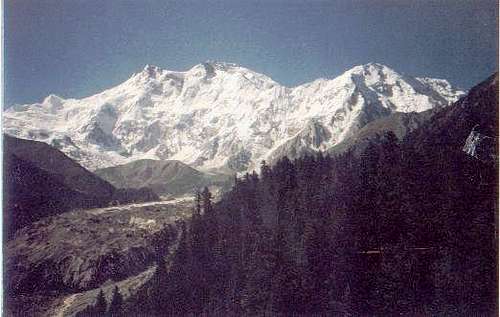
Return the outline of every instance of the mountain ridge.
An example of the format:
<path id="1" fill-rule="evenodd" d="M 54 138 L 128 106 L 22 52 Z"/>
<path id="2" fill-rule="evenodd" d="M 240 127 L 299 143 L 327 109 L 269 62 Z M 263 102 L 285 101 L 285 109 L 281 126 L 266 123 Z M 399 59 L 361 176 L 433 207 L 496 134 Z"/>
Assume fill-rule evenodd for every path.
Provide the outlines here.
<path id="1" fill-rule="evenodd" d="M 334 79 L 320 79 L 291 88 L 280 85 L 269 77 L 235 64 L 215 62 L 200 63 L 185 72 L 169 71 L 149 64 L 123 83 L 92 96 L 80 99 L 63 99 L 54 95 L 48 96 L 42 103 L 12 107 L 5 111 L 4 132 L 22 138 L 37 140 L 52 144 L 90 170 L 127 163 L 139 159 L 177 160 L 201 170 L 216 170 L 227 169 L 238 172 L 256 169 L 262 160 L 272 161 L 277 157 L 294 153 L 298 155 L 310 151 L 326 150 L 352 135 L 368 123 L 396 112 L 416 112 L 445 107 L 464 93 L 454 88 L 445 80 L 404 76 L 382 64 L 371 63 L 354 67 Z"/>

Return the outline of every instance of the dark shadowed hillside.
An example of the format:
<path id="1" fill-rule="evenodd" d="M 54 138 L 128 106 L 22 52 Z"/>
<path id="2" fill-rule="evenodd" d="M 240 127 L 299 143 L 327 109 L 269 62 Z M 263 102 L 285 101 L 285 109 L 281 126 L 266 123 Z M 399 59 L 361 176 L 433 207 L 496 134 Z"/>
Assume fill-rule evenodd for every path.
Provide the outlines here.
<path id="1" fill-rule="evenodd" d="M 35 221 L 47 216 L 63 213 L 72 209 L 99 207 L 107 205 L 111 202 L 120 203 L 157 200 L 159 197 L 146 188 L 136 189 L 117 190 L 110 184 L 87 170 L 58 150 L 42 142 L 19 139 L 4 135 L 4 173 L 3 178 L 4 190 L 3 213 L 6 237 L 11 237 L 16 230 Z"/>
<path id="2" fill-rule="evenodd" d="M 4 147 L 6 152 L 14 154 L 19 158 L 32 163 L 35 166 L 51 174 L 58 179 L 68 187 L 73 189 L 95 199 L 96 202 L 109 200 L 114 189 L 112 185 L 98 177 L 80 165 L 60 151 L 43 142 L 34 141 L 15 138 L 8 135 L 4 135 Z"/>
<path id="3" fill-rule="evenodd" d="M 431 147 L 445 146 L 451 148 L 455 148 L 462 147 L 465 140 L 474 126 L 478 125 L 480 132 L 488 136 L 497 137 L 498 133 L 498 107 L 493 106 L 497 104 L 498 96 L 498 72 L 487 80 L 471 89 L 469 93 L 458 101 L 451 107 L 446 108 L 433 116 L 431 121 L 427 122 L 424 126 L 414 132 L 411 136 L 408 142 L 419 148 L 424 146 Z"/>
<path id="4" fill-rule="evenodd" d="M 16 230 L 23 226 L 46 216 L 57 214 L 70 210 L 72 208 L 92 203 L 87 196 L 68 187 L 58 178 L 11 153 L 4 151 L 4 179 L 3 183 L 4 189 L 3 207 L 4 233 L 6 237 L 10 237 Z"/>

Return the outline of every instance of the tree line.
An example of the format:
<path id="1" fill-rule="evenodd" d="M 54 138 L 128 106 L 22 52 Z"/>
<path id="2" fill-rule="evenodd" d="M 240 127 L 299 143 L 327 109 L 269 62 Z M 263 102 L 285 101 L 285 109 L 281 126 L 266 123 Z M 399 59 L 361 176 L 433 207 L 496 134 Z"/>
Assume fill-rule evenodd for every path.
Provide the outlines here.
<path id="1" fill-rule="evenodd" d="M 259 175 L 252 173 L 236 179 L 233 189 L 214 205 L 208 188 L 198 194 L 191 221 L 181 227 L 182 237 L 169 271 L 160 260 L 157 271 L 148 289 L 128 312 L 155 315 L 200 315 L 325 314 L 358 315 L 424 314 L 488 313 L 495 310 L 496 281 L 495 209 L 496 199 L 496 167 L 470 158 L 462 152 L 445 147 L 432 149 L 412 148 L 411 143 L 399 142 L 392 132 L 384 134 L 381 143 L 371 143 L 359 158 L 350 152 L 337 157 L 320 154 L 291 161 L 285 157 L 271 167 L 262 161 Z"/>
<path id="2" fill-rule="evenodd" d="M 259 174 L 253 172 L 235 180 L 233 188 L 214 204 L 208 188 L 197 194 L 191 219 L 180 225 L 181 237 L 172 261 L 165 264 L 169 243 L 158 244 L 157 270 L 150 282 L 125 303 L 124 312 L 129 315 L 165 316 L 320 315 L 366 316 L 408 315 L 497 315 L 497 228 L 498 160 L 483 161 L 473 158 L 462 151 L 463 143 L 474 126 L 479 123 L 481 132 L 494 138 L 498 150 L 498 74 L 470 90 L 467 97 L 439 112 L 425 125 L 400 142 L 392 132 L 386 133 L 366 147 L 359 157 L 352 150 L 335 157 L 319 153 L 291 161 L 285 157 L 272 166 L 262 162 Z"/>

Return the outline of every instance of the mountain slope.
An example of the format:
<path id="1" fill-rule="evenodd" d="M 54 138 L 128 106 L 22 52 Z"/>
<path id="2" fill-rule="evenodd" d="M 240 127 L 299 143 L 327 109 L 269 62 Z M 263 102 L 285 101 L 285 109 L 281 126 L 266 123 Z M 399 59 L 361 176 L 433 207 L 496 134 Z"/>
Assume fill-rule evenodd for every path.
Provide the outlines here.
<path id="1" fill-rule="evenodd" d="M 58 150 L 42 142 L 18 139 L 4 134 L 4 154 L 3 193 L 5 198 L 3 202 L 3 214 L 7 237 L 11 237 L 14 232 L 24 226 L 47 216 L 59 214 L 77 208 L 83 208 L 102 207 L 113 201 L 123 202 L 155 200 L 159 198 L 148 189 L 117 190 L 111 184 L 90 172 Z"/>
<path id="2" fill-rule="evenodd" d="M 399 140 L 410 139 L 412 146 L 421 147 L 425 145 L 430 146 L 451 146 L 456 149 L 463 147 L 465 138 L 476 125 L 478 132 L 490 137 L 494 137 L 497 130 L 497 121 L 495 121 L 495 108 L 491 106 L 497 98 L 494 87 L 498 85 L 498 74 L 495 74 L 482 83 L 472 89 L 469 94 L 451 106 L 440 111 L 429 110 L 424 112 L 396 113 L 369 123 L 352 136 L 329 149 L 329 153 L 340 154 L 349 149 L 354 149 L 355 153 L 361 153 L 369 143 L 379 141 L 385 131 L 393 131 Z"/>
<path id="3" fill-rule="evenodd" d="M 12 153 L 4 152 L 3 197 L 3 213 L 4 231 L 5 237 L 10 238 L 16 230 L 26 225 L 44 217 L 68 211 L 72 208 L 83 204 L 87 201 L 86 196 L 73 190 L 60 181 L 57 177 L 35 166 L 31 163 L 21 159 Z"/>
<path id="4" fill-rule="evenodd" d="M 452 146 L 455 148 L 462 148 L 471 130 L 477 125 L 479 132 L 494 138 L 498 139 L 498 72 L 485 81 L 471 89 L 469 93 L 458 101 L 453 106 L 443 110 L 433 116 L 432 121 L 428 122 L 411 134 L 413 146 L 420 148 L 426 146 Z"/>
<path id="5" fill-rule="evenodd" d="M 498 75 L 470 90 L 468 95 L 435 115 L 401 141 L 392 133 L 386 133 L 381 141 L 368 146 L 361 157 L 349 152 L 336 156 L 309 155 L 294 161 L 282 157 L 274 166 L 263 167 L 261 174 L 243 178 L 213 207 L 193 216 L 189 230 L 184 231 L 170 272 L 159 272 L 142 291 L 142 297 L 130 300 L 128 314 L 173 315 L 230 315 L 249 316 L 272 315 L 328 316 L 333 315 L 360 316 L 495 316 L 497 312 L 498 294 L 498 161 L 482 162 L 462 150 L 471 128 L 479 125 L 478 130 L 498 142 Z"/>
<path id="6" fill-rule="evenodd" d="M 8 238 L 19 228 L 44 217 L 65 212 L 75 208 L 86 208 L 105 205 L 111 199 L 114 190 L 113 186 L 85 169 L 61 152 L 44 143 L 40 142 L 19 139 L 4 135 L 4 191 L 3 214 Z"/>
<path id="7" fill-rule="evenodd" d="M 96 202 L 109 200 L 114 189 L 112 185 L 93 174 L 68 157 L 63 153 L 44 143 L 14 138 L 4 134 L 4 145 L 5 151 L 13 154 L 19 158 L 30 162 L 39 168 L 49 172 L 69 188 L 93 198 Z"/>
<path id="8" fill-rule="evenodd" d="M 414 112 L 404 113 L 398 112 L 371 122 L 366 125 L 354 134 L 329 149 L 328 152 L 336 155 L 341 154 L 349 150 L 353 150 L 356 155 L 361 154 L 371 142 L 379 142 L 386 131 L 392 131 L 398 139 L 402 140 L 411 132 L 420 127 L 431 118 L 434 112 L 431 110 L 421 112 Z"/>
<path id="9" fill-rule="evenodd" d="M 386 66 L 374 63 L 354 67 L 335 79 L 321 79 L 293 88 L 283 87 L 266 76 L 233 64 L 207 62 L 196 66 L 185 72 L 176 72 L 148 66 L 120 85 L 88 98 L 67 100 L 51 95 L 39 104 L 10 107 L 4 113 L 4 132 L 23 138 L 39 140 L 53 145 L 88 168 L 95 169 L 122 164 L 140 159 L 176 160 L 204 170 L 225 168 L 240 172 L 257 167 L 261 160 L 307 151 L 325 150 L 354 134 L 369 122 L 396 112 L 417 112 L 443 107 L 456 100 L 462 93 L 443 80 L 407 77 L 398 73 Z"/>
<path id="10" fill-rule="evenodd" d="M 192 194 L 196 189 L 204 186 L 215 185 L 223 186 L 230 181 L 230 177 L 223 175 L 211 175 L 201 172 L 178 161 L 163 161 L 144 159 L 121 165 L 96 170 L 95 173 L 115 186 L 119 188 L 138 188 L 146 186 L 152 189 L 157 195 L 171 194 L 175 195 L 184 194 Z"/>

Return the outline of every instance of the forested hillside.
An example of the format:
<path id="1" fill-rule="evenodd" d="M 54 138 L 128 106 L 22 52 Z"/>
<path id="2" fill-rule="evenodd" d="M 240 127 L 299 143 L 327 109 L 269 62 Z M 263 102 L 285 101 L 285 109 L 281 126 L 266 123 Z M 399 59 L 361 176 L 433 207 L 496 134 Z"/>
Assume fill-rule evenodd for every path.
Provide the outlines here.
<path id="1" fill-rule="evenodd" d="M 494 315 L 497 309 L 497 235 L 496 226 L 497 204 L 497 160 L 480 161 L 461 150 L 472 127 L 479 123 L 483 132 L 496 139 L 498 132 L 498 75 L 471 90 L 470 94 L 436 115 L 425 125 L 400 142 L 391 131 L 384 134 L 380 142 L 370 144 L 360 157 L 348 152 L 340 156 L 308 156 L 294 161 L 284 158 L 271 167 L 262 162 L 261 175 L 251 174 L 236 180 L 234 187 L 219 203 L 212 205 L 209 190 L 202 191 L 194 208 L 192 220 L 184 229 L 173 263 L 167 267 L 159 257 L 159 267 L 151 284 L 136 298 L 123 307 L 127 313 L 139 312 L 151 315 L 289 315 L 293 314 L 350 315 Z"/>

